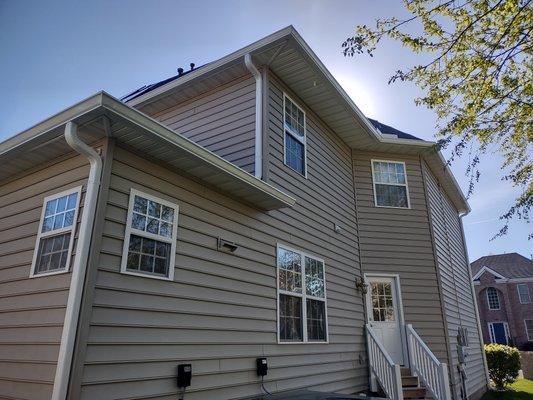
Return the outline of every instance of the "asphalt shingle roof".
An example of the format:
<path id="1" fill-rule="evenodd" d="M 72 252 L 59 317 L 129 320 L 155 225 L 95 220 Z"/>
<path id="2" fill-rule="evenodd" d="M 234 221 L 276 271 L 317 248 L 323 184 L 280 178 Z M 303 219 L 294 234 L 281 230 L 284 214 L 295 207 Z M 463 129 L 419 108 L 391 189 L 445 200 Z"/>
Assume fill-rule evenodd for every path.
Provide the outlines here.
<path id="1" fill-rule="evenodd" d="M 517 253 L 508 253 L 504 254 L 484 256 L 471 263 L 471 268 L 473 277 L 482 268 L 485 266 L 507 278 L 511 279 L 522 278 L 529 278 L 533 277 L 533 261 Z"/>

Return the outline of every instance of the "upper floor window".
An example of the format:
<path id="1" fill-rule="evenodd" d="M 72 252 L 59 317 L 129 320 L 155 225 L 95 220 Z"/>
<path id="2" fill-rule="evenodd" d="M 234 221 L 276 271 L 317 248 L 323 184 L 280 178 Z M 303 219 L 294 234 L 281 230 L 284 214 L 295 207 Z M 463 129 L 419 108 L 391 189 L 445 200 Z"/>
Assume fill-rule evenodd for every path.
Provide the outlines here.
<path id="1" fill-rule="evenodd" d="M 375 201 L 375 206 L 386 207 L 409 208 L 409 194 L 406 174 L 405 163 L 393 161 L 372 160 L 372 170 Z"/>
<path id="2" fill-rule="evenodd" d="M 277 254 L 278 288 L 278 337 L 280 342 L 327 342 L 328 335 L 327 326 L 326 293 L 325 270 L 323 261 L 302 252 L 279 246 Z"/>
<path id="3" fill-rule="evenodd" d="M 518 284 L 517 287 L 519 298 L 521 304 L 527 304 L 531 303 L 531 300 L 528 285 L 526 284 Z"/>
<path id="4" fill-rule="evenodd" d="M 495 288 L 489 287 L 487 290 L 487 299 L 488 305 L 490 310 L 499 310 L 500 308 L 500 300 L 498 292 Z"/>
<path id="5" fill-rule="evenodd" d="M 135 275 L 147 276 L 155 278 L 173 280 L 175 250 L 177 237 L 178 205 L 135 190 L 131 189 L 121 268 L 122 272 Z"/>
<path id="6" fill-rule="evenodd" d="M 284 95 L 284 160 L 285 164 L 302 175 L 306 176 L 306 119 L 304 111 L 300 108 L 286 95 Z"/>
<path id="7" fill-rule="evenodd" d="M 45 198 L 42 211 L 32 264 L 30 276 L 38 276 L 47 275 L 64 272 L 68 271 L 72 252 L 74 230 L 77 217 L 81 192 L 81 186 L 73 189 L 50 196 Z"/>
<path id="8" fill-rule="evenodd" d="M 525 324 L 526 332 L 528 340 L 529 341 L 533 341 L 533 319 L 528 319 L 524 320 Z"/>

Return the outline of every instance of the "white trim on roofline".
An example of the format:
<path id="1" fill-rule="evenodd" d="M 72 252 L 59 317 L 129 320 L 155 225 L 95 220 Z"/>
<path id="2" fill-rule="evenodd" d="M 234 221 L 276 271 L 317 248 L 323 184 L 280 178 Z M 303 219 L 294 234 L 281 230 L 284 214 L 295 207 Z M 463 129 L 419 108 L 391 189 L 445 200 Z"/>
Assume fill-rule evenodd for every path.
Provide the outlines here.
<path id="1" fill-rule="evenodd" d="M 508 280 L 508 278 L 493 270 L 486 266 L 483 266 L 475 275 L 472 279 L 474 280 L 478 279 L 486 272 L 490 273 L 496 277 L 497 279 Z"/>

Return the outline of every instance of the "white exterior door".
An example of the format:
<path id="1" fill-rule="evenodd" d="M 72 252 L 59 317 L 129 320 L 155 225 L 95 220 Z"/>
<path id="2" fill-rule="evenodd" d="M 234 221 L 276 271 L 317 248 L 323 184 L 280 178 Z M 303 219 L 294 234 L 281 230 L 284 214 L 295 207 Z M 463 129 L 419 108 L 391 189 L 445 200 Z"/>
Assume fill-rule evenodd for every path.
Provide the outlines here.
<path id="1" fill-rule="evenodd" d="M 395 363 L 404 365 L 404 357 L 402 339 L 402 326 L 401 321 L 403 317 L 396 285 L 396 279 L 393 277 L 367 276 L 366 280 L 368 284 L 367 299 L 368 322 L 372 327 L 383 345 Z"/>

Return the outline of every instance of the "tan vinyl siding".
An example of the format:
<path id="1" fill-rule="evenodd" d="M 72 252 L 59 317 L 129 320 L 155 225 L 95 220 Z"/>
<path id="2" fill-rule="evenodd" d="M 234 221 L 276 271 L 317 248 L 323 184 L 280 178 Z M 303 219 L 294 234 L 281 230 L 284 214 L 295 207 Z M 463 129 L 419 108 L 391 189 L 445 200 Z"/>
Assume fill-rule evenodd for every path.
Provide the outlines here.
<path id="1" fill-rule="evenodd" d="M 250 76 L 244 76 L 194 98 L 161 111 L 151 116 L 177 132 L 219 155 L 250 173 L 254 173 L 255 107 L 255 80 Z"/>
<path id="2" fill-rule="evenodd" d="M 111 174 L 109 195 L 96 285 L 82 379 L 81 399 L 176 398 L 176 363 L 191 362 L 193 366 L 192 386 L 187 393 L 187 399 L 232 399 L 261 393 L 255 371 L 255 357 L 268 356 L 270 370 L 264 384 L 269 390 L 277 391 L 310 386 L 322 390 L 352 391 L 366 386 L 365 366 L 359 364 L 359 356 L 364 357 L 361 323 L 361 301 L 352 288 L 355 261 L 348 262 L 349 246 L 333 243 L 321 232 L 329 229 L 333 235 L 332 226 L 323 226 L 308 217 L 295 214 L 290 219 L 281 211 L 264 213 L 225 197 L 164 168 L 150 163 L 120 148 L 116 148 Z M 276 276 L 276 245 L 279 241 L 323 258 L 326 264 L 330 344 L 277 345 Z M 131 187 L 178 203 L 180 208 L 174 282 L 170 282 L 119 274 L 129 192 Z M 217 251 L 217 237 L 237 242 L 239 248 L 234 254 Z M 346 241 L 355 239 L 346 233 Z"/>
<path id="3" fill-rule="evenodd" d="M 72 156 L 61 161 L 41 167 L 7 182 L 0 183 L 0 398 L 33 399 L 48 399 L 51 395 L 56 367 L 71 274 L 67 273 L 57 275 L 29 278 L 36 238 L 44 197 L 85 184 L 89 168 L 84 157 Z M 78 222 L 81 217 L 83 198 L 82 194 Z M 75 252 L 75 240 L 73 250 L 73 257 Z"/>
<path id="4" fill-rule="evenodd" d="M 400 279 L 405 320 L 406 324 L 411 324 L 441 361 L 447 362 L 447 348 L 437 274 L 435 263 L 420 160 L 416 157 L 409 157 L 386 154 L 353 152 L 353 160 L 360 238 L 362 265 L 364 273 L 379 273 L 398 274 Z M 398 161 L 405 161 L 411 209 L 375 207 L 371 165 L 371 159 Z"/>
<path id="5" fill-rule="evenodd" d="M 328 299 L 328 311 L 331 332 L 342 331 L 342 336 L 330 338 L 331 343 L 348 341 L 353 344 L 350 351 L 346 356 L 352 358 L 365 354 L 363 333 L 364 317 L 362 297 L 360 293 L 354 290 L 354 278 L 360 276 L 359 253 L 351 166 L 350 149 L 332 132 L 292 93 L 273 75 L 269 74 L 268 90 L 267 127 L 268 138 L 267 142 L 268 182 L 296 198 L 296 205 L 293 209 L 286 208 L 273 213 L 280 220 L 294 225 L 297 230 L 292 239 L 293 247 L 302 248 L 325 259 L 328 283 L 328 292 L 335 290 Z M 306 113 L 307 155 L 307 179 L 284 164 L 283 95 L 284 90 Z M 328 385 L 331 389 L 347 392 L 364 389 L 367 384 L 366 365 L 355 363 L 355 370 L 348 364 L 340 366 L 339 381 Z M 305 233 L 312 235 L 312 246 L 297 238 Z M 306 384 L 314 387 L 314 377 L 309 377 Z M 340 234 L 333 231 L 336 223 L 341 229 Z M 340 379 L 344 375 L 351 375 L 350 379 Z"/>
<path id="6" fill-rule="evenodd" d="M 460 221 L 457 211 L 448 198 L 427 166 L 423 167 L 425 176 L 430 209 L 437 261 L 442 284 L 442 294 L 445 311 L 445 317 L 449 334 L 452 362 L 450 370 L 454 375 L 456 397 L 459 398 L 461 388 L 459 375 L 457 371 L 458 355 L 456 349 L 458 328 L 462 326 L 468 328 L 469 342 L 469 356 L 467 360 L 467 370 L 468 378 L 466 382 L 468 395 L 472 395 L 487 385 L 481 346 L 481 340 L 479 336 L 477 318 L 463 239 Z"/>

